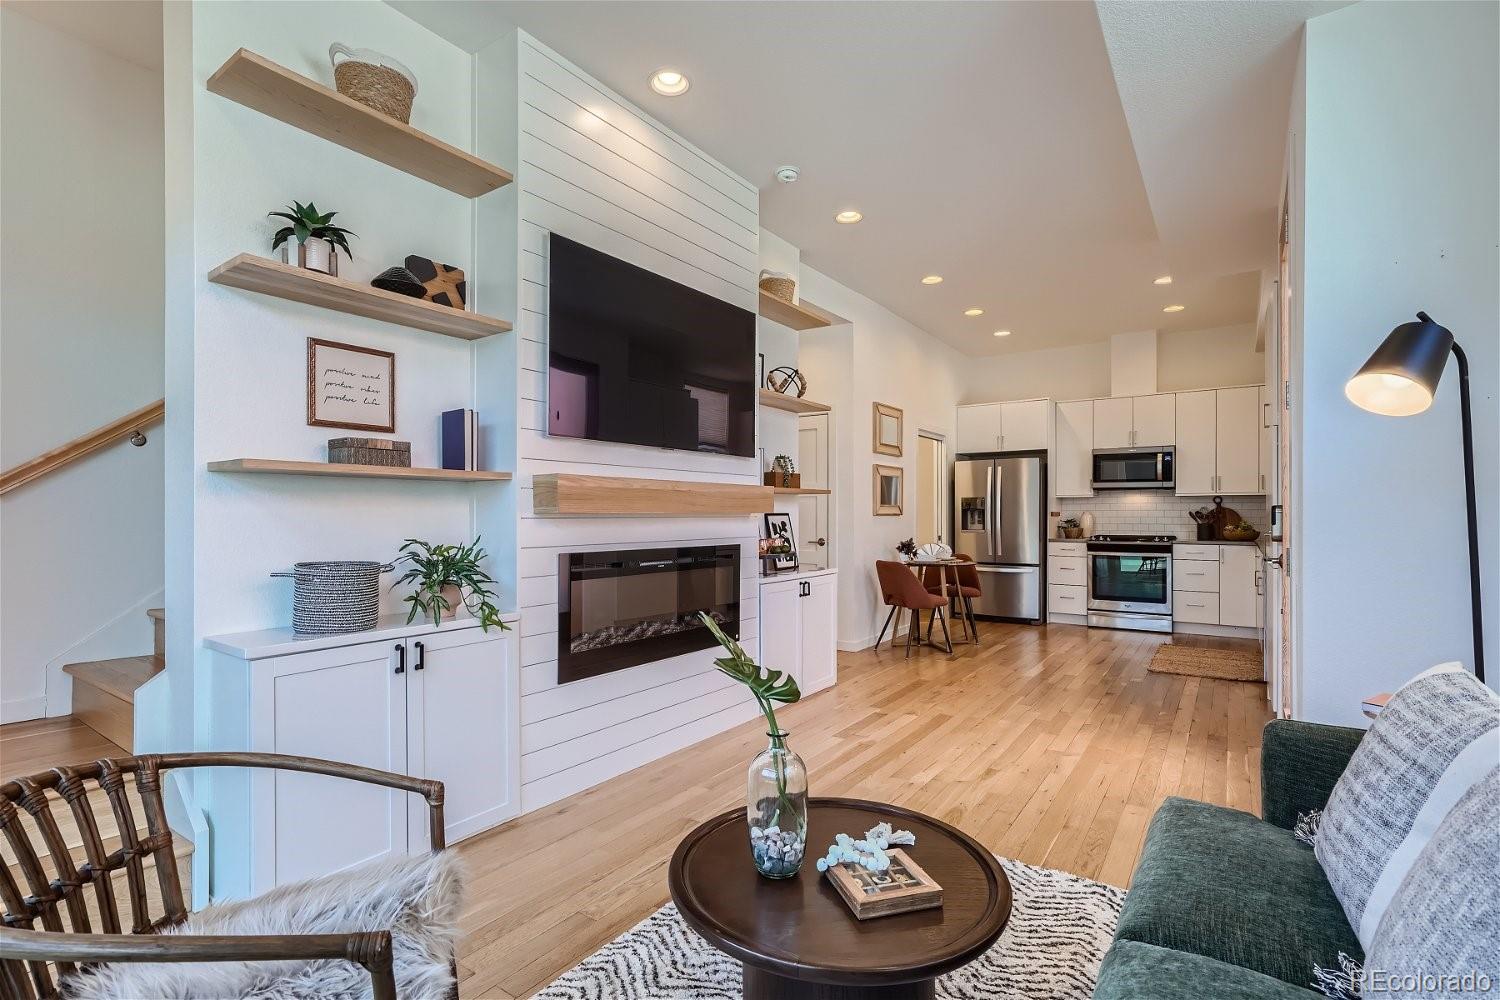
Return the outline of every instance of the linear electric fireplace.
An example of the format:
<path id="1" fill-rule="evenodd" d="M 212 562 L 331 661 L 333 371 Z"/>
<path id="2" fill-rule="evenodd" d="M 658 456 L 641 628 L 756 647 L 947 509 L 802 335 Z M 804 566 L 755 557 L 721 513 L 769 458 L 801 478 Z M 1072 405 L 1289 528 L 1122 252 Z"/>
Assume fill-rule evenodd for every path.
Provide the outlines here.
<path id="1" fill-rule="evenodd" d="M 739 638 L 739 545 L 718 545 L 560 554 L 559 564 L 558 684 L 573 681 L 717 645 L 699 619 L 700 612 L 707 612 L 730 637 Z"/>

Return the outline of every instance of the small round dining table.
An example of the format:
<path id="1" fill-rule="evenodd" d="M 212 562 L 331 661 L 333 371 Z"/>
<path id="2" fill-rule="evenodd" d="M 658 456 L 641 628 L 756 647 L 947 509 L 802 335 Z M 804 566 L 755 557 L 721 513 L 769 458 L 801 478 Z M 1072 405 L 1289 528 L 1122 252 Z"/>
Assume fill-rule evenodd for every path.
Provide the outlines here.
<path id="1" fill-rule="evenodd" d="M 917 557 L 903 560 L 921 580 L 925 568 L 936 567 L 939 573 L 939 594 L 948 604 L 949 609 L 953 608 L 953 599 L 961 594 L 957 572 L 957 568 L 968 561 L 950 556 L 943 558 Z M 964 616 L 960 599 L 959 621 L 964 624 L 963 641 L 978 643 L 977 630 L 973 626 L 973 622 Z M 947 646 L 940 645 L 930 640 L 931 627 L 929 623 L 928 637 L 919 639 L 934 648 L 942 649 L 950 655 L 954 653 L 952 633 L 945 629 Z M 951 569 L 951 591 L 949 579 Z"/>

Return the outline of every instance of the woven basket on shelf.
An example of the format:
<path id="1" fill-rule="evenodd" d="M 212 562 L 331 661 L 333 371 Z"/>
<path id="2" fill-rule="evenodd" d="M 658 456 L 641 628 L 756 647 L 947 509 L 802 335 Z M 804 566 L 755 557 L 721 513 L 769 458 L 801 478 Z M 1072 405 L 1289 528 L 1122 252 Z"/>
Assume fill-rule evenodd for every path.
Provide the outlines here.
<path id="1" fill-rule="evenodd" d="M 322 634 L 361 631 L 373 628 L 378 618 L 380 575 L 391 570 L 393 565 L 369 561 L 319 561 L 296 563 L 291 571 L 272 572 L 271 576 L 294 578 L 293 611 L 293 631 L 298 634 Z"/>
<path id="2" fill-rule="evenodd" d="M 335 42 L 329 52 L 338 93 L 408 125 L 416 90 L 415 76 L 397 61 L 372 50 L 351 48 Z"/>
<path id="3" fill-rule="evenodd" d="M 796 285 L 795 280 L 790 276 L 772 272 L 764 272 L 759 280 L 759 288 L 774 297 L 788 303 L 793 303 Z"/>

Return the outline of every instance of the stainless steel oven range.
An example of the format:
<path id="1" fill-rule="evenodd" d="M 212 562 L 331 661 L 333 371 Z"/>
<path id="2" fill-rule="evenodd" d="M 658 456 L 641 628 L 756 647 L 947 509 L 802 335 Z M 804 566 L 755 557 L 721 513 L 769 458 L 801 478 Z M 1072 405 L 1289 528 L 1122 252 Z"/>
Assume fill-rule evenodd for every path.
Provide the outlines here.
<path id="1" fill-rule="evenodd" d="M 1172 631 L 1172 545 L 1175 535 L 1094 535 L 1085 543 L 1088 555 L 1087 619 L 1089 626 L 1163 632 Z"/>

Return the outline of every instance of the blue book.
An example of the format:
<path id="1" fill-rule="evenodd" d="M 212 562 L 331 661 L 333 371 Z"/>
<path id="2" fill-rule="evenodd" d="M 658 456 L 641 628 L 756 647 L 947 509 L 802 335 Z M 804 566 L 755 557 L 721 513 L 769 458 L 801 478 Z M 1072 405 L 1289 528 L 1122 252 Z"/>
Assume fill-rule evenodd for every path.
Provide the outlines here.
<path id="1" fill-rule="evenodd" d="M 474 471 L 477 467 L 477 414 L 472 409 L 456 409 L 443 412 L 441 416 L 441 467 L 445 469 Z"/>

